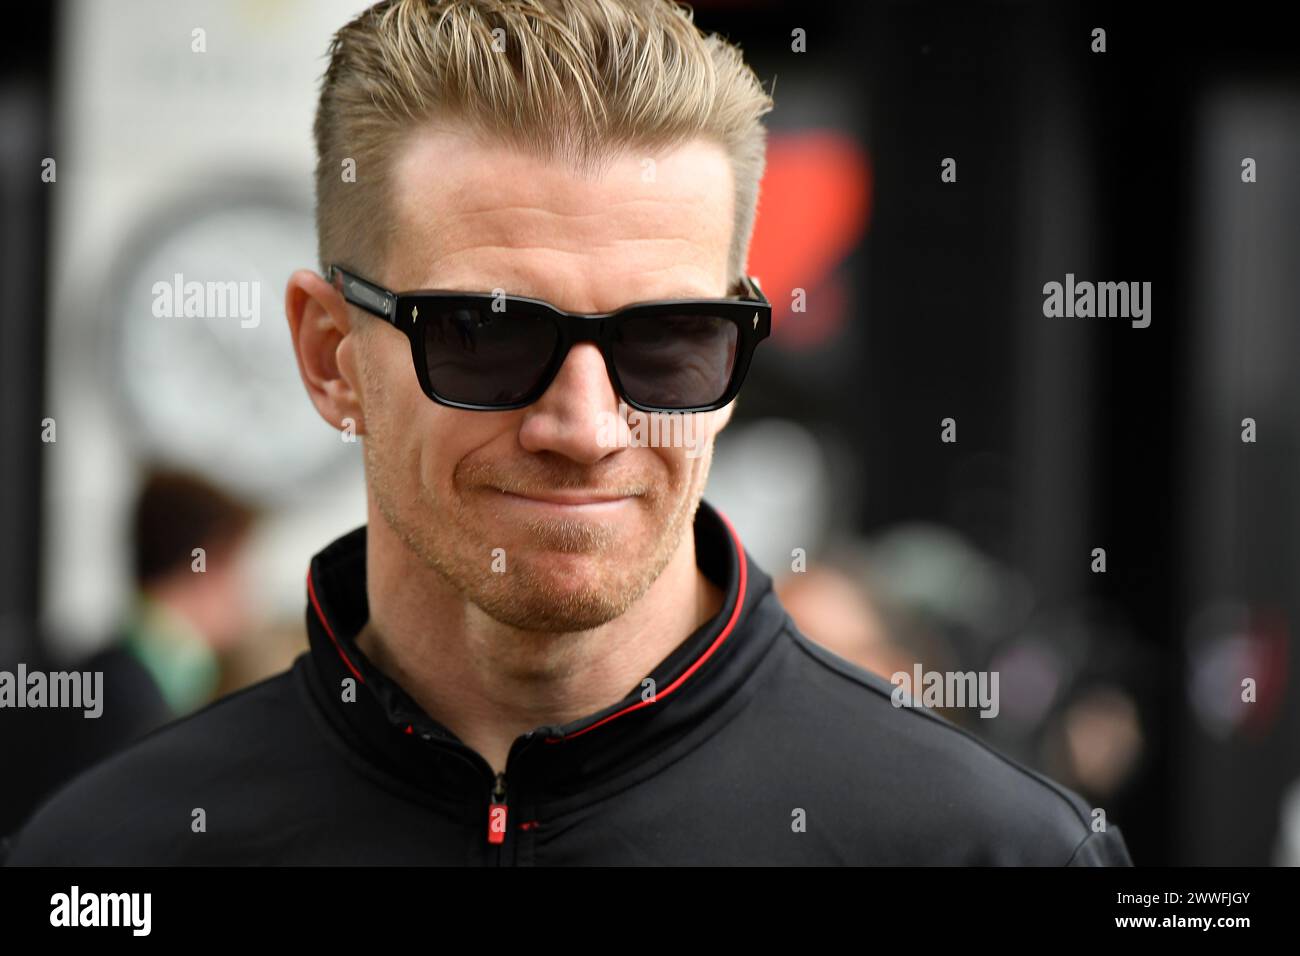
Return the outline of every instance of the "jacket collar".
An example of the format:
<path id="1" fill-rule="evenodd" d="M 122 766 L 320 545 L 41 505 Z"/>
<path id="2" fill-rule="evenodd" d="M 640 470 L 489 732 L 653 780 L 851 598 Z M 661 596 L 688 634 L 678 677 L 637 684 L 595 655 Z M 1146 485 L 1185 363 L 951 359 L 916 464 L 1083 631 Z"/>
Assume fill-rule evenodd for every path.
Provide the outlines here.
<path id="1" fill-rule="evenodd" d="M 512 780 L 523 778 L 555 795 L 575 793 L 599 780 L 614 777 L 692 736 L 702 740 L 733 707 L 743 706 L 751 696 L 740 692 L 786 618 L 773 592 L 770 577 L 751 560 L 728 519 L 702 499 L 694 520 L 697 565 L 725 594 L 720 611 L 690 635 L 649 674 L 656 694 L 645 699 L 640 684 L 614 705 L 563 725 L 542 727 L 514 741 L 507 772 Z M 314 694 L 334 726 L 369 760 L 418 785 L 447 785 L 449 775 L 462 782 L 492 783 L 492 770 L 484 759 L 431 717 L 396 683 L 367 659 L 354 641 L 369 615 L 366 587 L 366 529 L 363 525 L 335 540 L 312 558 L 307 577 L 307 620 L 311 665 L 307 672 Z M 345 679 L 352 678 L 355 699 L 346 699 Z"/>

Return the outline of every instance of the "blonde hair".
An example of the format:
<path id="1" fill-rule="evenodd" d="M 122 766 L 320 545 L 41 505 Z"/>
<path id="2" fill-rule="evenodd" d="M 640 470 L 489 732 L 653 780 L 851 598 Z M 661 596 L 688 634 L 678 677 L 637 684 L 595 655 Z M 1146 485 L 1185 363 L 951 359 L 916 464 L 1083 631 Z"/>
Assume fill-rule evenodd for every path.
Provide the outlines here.
<path id="1" fill-rule="evenodd" d="M 545 161 L 560 161 L 583 175 L 598 173 L 618 150 L 671 148 L 697 136 L 719 143 L 730 158 L 735 185 L 735 217 L 728 263 L 729 281 L 734 283 L 745 268 L 765 162 L 766 132 L 760 120 L 774 105 L 737 48 L 715 34 L 705 36 L 694 23 L 692 10 L 669 0 L 382 0 L 333 35 L 315 121 L 318 250 L 323 271 L 333 261 L 378 276 L 391 244 L 394 218 L 388 201 L 392 159 L 403 138 L 420 122 L 437 117 L 458 120 L 482 136 L 500 141 Z M 355 161 L 355 182 L 343 181 L 344 163 Z"/>

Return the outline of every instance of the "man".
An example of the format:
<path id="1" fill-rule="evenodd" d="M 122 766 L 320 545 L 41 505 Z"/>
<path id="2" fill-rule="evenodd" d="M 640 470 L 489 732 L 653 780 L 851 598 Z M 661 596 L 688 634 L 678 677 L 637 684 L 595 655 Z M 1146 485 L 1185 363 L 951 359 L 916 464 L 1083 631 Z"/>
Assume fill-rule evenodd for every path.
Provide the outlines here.
<path id="1" fill-rule="evenodd" d="M 335 36 L 316 121 L 321 272 L 296 272 L 285 297 L 298 364 L 310 398 L 329 424 L 363 436 L 369 522 L 315 554 L 307 576 L 309 651 L 288 671 L 166 729 L 63 789 L 15 840 L 11 863 L 400 863 L 489 864 L 1129 863 L 1119 830 L 1098 828 L 1081 798 L 1004 759 L 930 712 L 893 706 L 892 686 L 816 646 L 797 631 L 727 520 L 701 499 L 715 436 L 726 424 L 751 352 L 771 326 L 767 301 L 744 273 L 771 102 L 734 48 L 701 34 L 668 0 L 399 1 L 374 6 Z M 653 412 L 660 423 L 685 410 L 698 442 L 650 445 L 625 441 Z"/>

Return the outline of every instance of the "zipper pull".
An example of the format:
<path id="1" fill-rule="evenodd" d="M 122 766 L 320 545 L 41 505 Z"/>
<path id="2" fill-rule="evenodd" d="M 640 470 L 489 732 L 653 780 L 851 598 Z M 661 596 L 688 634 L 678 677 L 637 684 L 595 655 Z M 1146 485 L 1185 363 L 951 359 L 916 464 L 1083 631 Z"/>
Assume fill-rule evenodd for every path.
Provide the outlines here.
<path id="1" fill-rule="evenodd" d="M 508 808 L 506 801 L 505 778 L 504 772 L 499 772 L 496 777 L 489 814 L 487 839 L 490 844 L 503 844 L 506 833 Z"/>

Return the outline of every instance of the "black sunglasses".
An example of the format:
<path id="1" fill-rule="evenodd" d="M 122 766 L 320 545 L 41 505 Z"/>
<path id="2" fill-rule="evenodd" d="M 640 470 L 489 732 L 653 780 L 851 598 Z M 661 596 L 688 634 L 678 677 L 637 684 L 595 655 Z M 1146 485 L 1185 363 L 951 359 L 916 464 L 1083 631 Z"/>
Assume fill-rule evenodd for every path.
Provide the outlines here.
<path id="1" fill-rule="evenodd" d="M 575 342 L 597 343 L 616 393 L 630 406 L 644 412 L 700 412 L 721 409 L 737 396 L 757 344 L 771 333 L 771 306 L 754 278 L 745 275 L 740 282 L 743 298 L 662 300 L 634 303 L 609 314 L 568 313 L 543 300 L 502 294 L 428 290 L 394 293 L 332 264 L 327 279 L 340 290 L 346 301 L 394 325 L 407 335 L 420 385 L 429 399 L 455 408 L 486 411 L 517 409 L 538 400 L 548 388 Z"/>

